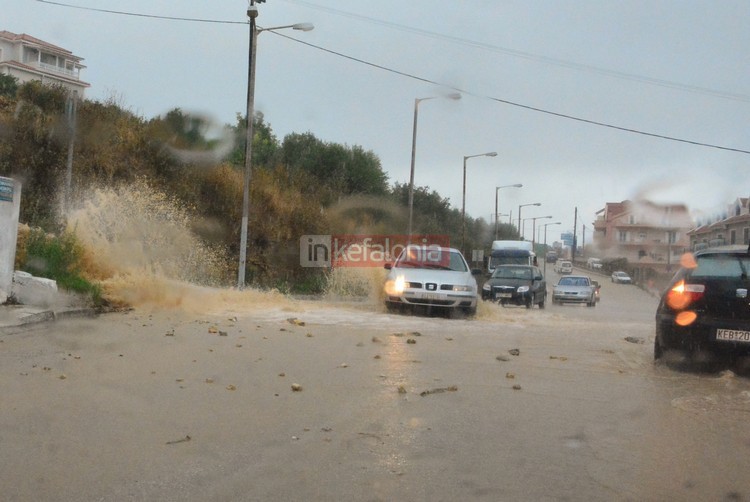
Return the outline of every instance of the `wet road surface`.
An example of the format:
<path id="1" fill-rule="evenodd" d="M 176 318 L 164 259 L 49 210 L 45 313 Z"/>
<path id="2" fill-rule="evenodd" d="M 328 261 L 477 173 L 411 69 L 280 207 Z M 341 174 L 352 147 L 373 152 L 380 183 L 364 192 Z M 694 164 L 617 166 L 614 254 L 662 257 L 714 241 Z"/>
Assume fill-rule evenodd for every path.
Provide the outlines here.
<path id="1" fill-rule="evenodd" d="M 219 301 L 200 314 L 168 310 L 108 314 L 92 320 L 72 320 L 0 337 L 0 492 L 5 500 L 628 500 L 745 500 L 750 498 L 750 479 L 746 475 L 750 445 L 750 381 L 729 371 L 706 373 L 677 371 L 652 362 L 654 298 L 635 287 L 604 284 L 599 306 L 550 305 L 544 310 L 482 304 L 475 320 L 386 314 L 380 306 L 366 302 L 297 301 L 283 298 Z"/>

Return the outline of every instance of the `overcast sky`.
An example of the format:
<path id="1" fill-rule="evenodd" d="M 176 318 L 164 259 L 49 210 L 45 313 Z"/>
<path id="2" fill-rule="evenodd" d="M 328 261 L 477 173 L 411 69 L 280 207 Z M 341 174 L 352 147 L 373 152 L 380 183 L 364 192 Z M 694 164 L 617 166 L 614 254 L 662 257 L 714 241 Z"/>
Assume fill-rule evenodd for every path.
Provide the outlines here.
<path id="1" fill-rule="evenodd" d="M 625 131 L 618 128 L 750 152 L 750 3 L 746 0 L 541 1 L 465 0 L 444 3 L 431 0 L 269 0 L 258 5 L 257 25 L 266 28 L 310 21 L 316 28 L 309 32 L 287 30 L 259 33 L 254 102 L 281 141 L 286 134 L 312 132 L 318 139 L 371 149 L 381 160 L 391 182 L 409 180 L 415 100 L 461 90 L 462 100 L 434 99 L 419 104 L 415 184 L 436 190 L 461 209 L 463 157 L 496 151 L 497 157 L 475 157 L 467 160 L 466 212 L 474 217 L 493 218 L 496 187 L 522 183 L 524 188 L 500 188 L 499 212 L 518 220 L 518 205 L 542 202 L 541 207 L 523 207 L 522 218 L 554 216 L 535 223 L 563 222 L 548 230 L 548 241 L 559 239 L 559 231 L 573 231 L 574 209 L 578 207 L 578 237 L 586 224 L 587 240 L 596 212 L 607 203 L 644 196 L 657 202 L 684 203 L 697 214 L 715 214 L 737 197 L 750 197 L 750 154 Z M 91 84 L 87 98 L 101 100 L 115 98 L 120 105 L 148 119 L 174 108 L 211 115 L 219 123 L 233 123 L 246 106 L 248 34 L 246 0 L 63 0 L 56 4 L 34 0 L 0 0 L 1 29 L 31 35 L 69 50 L 86 60 L 82 78 Z M 133 16 L 67 7 L 59 4 L 140 14 Z M 161 19 L 149 16 L 201 19 L 212 22 Z M 526 237 L 530 239 L 532 222 L 527 222 Z"/>

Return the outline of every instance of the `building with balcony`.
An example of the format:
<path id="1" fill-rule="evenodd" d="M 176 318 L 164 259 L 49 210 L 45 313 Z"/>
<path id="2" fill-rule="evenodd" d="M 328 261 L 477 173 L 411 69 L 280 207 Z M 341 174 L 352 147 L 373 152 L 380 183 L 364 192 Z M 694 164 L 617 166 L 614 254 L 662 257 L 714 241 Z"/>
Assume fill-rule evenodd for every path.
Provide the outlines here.
<path id="1" fill-rule="evenodd" d="M 594 224 L 593 246 L 597 255 L 604 259 L 611 258 L 625 258 L 631 268 L 630 272 L 638 278 L 648 278 L 654 275 L 674 272 L 681 256 L 691 246 L 688 234 L 695 226 L 686 206 L 681 204 L 662 205 L 647 201 L 634 201 L 626 200 L 618 203 L 607 203 L 604 208 L 597 212 Z"/>
<path id="2" fill-rule="evenodd" d="M 711 247 L 730 245 L 750 245 L 750 198 L 738 198 L 728 206 L 726 212 L 714 220 L 702 223 L 688 233 L 690 249 L 695 250 Z"/>
<path id="3" fill-rule="evenodd" d="M 3 30 L 0 34 L 0 74 L 9 75 L 17 78 L 20 84 L 33 80 L 39 80 L 46 84 L 59 84 L 78 94 L 78 98 L 83 98 L 85 89 L 91 86 L 80 79 L 81 71 L 86 67 L 82 64 L 83 58 L 76 56 L 69 51 L 28 35 L 11 33 Z"/>

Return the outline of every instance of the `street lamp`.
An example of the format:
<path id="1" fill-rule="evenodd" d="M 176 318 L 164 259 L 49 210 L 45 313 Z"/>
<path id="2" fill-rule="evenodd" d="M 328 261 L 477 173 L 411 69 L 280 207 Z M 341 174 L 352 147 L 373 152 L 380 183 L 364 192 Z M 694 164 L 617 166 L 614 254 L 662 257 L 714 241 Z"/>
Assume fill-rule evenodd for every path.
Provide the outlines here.
<path id="1" fill-rule="evenodd" d="M 553 217 L 550 215 L 548 216 L 536 217 L 532 218 L 532 249 L 534 248 L 535 240 L 534 242 L 535 230 L 535 223 L 537 219 L 550 219 Z"/>
<path id="2" fill-rule="evenodd" d="M 410 177 L 408 197 L 408 210 L 409 212 L 407 234 L 409 242 L 411 242 L 413 215 L 413 196 L 414 184 L 415 164 L 416 146 L 417 130 L 418 106 L 420 102 L 433 99 L 440 97 L 445 97 L 449 99 L 456 100 L 461 99 L 461 93 L 452 93 L 445 96 L 437 96 L 422 98 L 416 98 L 414 102 L 413 132 L 410 171 Z"/>
<path id="3" fill-rule="evenodd" d="M 546 265 L 547 261 L 546 257 L 547 251 L 547 227 L 551 225 L 559 225 L 562 223 L 560 222 L 556 222 L 552 223 L 548 223 L 543 225 L 544 229 L 544 247 L 545 251 L 544 266 L 544 274 L 546 277 Z"/>
<path id="4" fill-rule="evenodd" d="M 247 10 L 249 21 L 248 75 L 245 158 L 243 181 L 243 201 L 241 231 L 238 274 L 238 289 L 243 289 L 245 285 L 245 276 L 247 253 L 248 223 L 249 218 L 250 186 L 252 171 L 251 161 L 252 156 L 253 122 L 255 78 L 255 55 L 258 34 L 262 31 L 270 31 L 288 28 L 304 31 L 311 31 L 315 27 L 310 23 L 302 23 L 266 28 L 256 28 L 255 20 L 259 14 L 254 0 L 250 0 L 250 4 Z"/>
<path id="5" fill-rule="evenodd" d="M 492 151 L 480 154 L 471 155 L 463 157 L 463 180 L 462 203 L 462 232 L 461 251 L 464 252 L 465 238 L 465 205 L 466 183 L 466 173 L 467 159 L 471 158 L 484 156 L 489 157 L 493 157 L 497 156 L 497 152 Z"/>
<path id="6" fill-rule="evenodd" d="M 520 188 L 524 185 L 520 184 L 515 184 L 511 185 L 498 186 L 496 187 L 495 202 L 495 240 L 499 239 L 498 238 L 498 193 L 499 189 L 504 188 L 511 187 Z"/>
<path id="7" fill-rule="evenodd" d="M 523 238 L 523 233 L 521 227 L 521 211 L 522 207 L 531 206 L 541 206 L 541 205 L 541 202 L 533 203 L 519 205 L 518 218 L 518 225 L 519 235 L 521 235 L 522 240 Z"/>

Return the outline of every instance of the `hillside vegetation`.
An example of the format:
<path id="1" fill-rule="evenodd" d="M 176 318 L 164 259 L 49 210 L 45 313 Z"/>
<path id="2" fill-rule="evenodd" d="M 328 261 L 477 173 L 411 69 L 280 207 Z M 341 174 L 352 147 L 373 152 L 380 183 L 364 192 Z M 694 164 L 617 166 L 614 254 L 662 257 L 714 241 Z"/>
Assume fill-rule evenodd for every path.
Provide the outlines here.
<path id="1" fill-rule="evenodd" d="M 123 267 L 139 267 L 200 283 L 229 286 L 236 284 L 241 224 L 246 127 L 244 117 L 238 115 L 235 123 L 218 127 L 176 108 L 163 116 L 143 119 L 114 101 L 79 101 L 73 130 L 66 115 L 67 94 L 63 88 L 32 82 L 19 85 L 10 77 L 0 75 L 0 175 L 22 181 L 21 223 L 58 237 L 72 249 L 80 250 L 69 239 L 78 239 L 85 250 L 74 260 L 82 276 L 95 283 L 122 272 Z M 252 169 L 246 283 L 288 291 L 317 291 L 324 286 L 326 272 L 299 266 L 299 239 L 301 235 L 348 233 L 405 234 L 407 223 L 408 184 L 390 183 L 377 155 L 361 146 L 324 142 L 311 132 L 293 133 L 279 140 L 261 112 L 253 117 Z M 453 243 L 461 241 L 461 214 L 444 197 L 427 187 L 414 187 L 414 233 L 449 234 Z M 493 237 L 484 219 L 466 218 L 466 248 L 485 248 Z M 511 225 L 501 225 L 501 236 L 518 238 Z M 69 155 L 71 147 L 70 193 L 66 193 Z M 34 272 L 41 273 L 38 260 Z"/>

